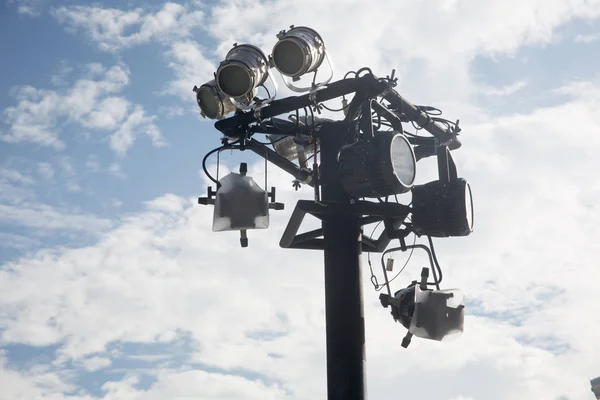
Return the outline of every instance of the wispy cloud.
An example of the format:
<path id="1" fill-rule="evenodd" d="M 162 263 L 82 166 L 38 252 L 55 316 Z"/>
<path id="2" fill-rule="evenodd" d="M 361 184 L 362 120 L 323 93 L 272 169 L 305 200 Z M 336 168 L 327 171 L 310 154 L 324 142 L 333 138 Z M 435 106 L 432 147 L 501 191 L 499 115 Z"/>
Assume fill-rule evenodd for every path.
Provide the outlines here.
<path id="1" fill-rule="evenodd" d="M 596 34 L 580 35 L 577 35 L 574 40 L 577 43 L 586 43 L 586 44 L 595 42 L 599 40 L 600 40 L 600 33 Z"/>
<path id="2" fill-rule="evenodd" d="M 5 204 L 0 204 L 0 223 L 36 229 L 51 230 L 68 230 L 81 231 L 98 234 L 112 226 L 111 221 L 87 214 L 78 213 L 71 210 L 56 208 L 45 204 L 33 203 L 22 203 L 18 206 Z"/>
<path id="3" fill-rule="evenodd" d="M 484 86 L 479 89 L 481 93 L 487 96 L 508 96 L 514 94 L 527 86 L 527 81 L 519 81 L 505 86 L 499 87 Z"/>
<path id="4" fill-rule="evenodd" d="M 22 235 L 3 232 L 0 232 L 0 247 L 7 248 L 12 248 L 20 250 L 29 250 L 34 249 L 41 245 L 41 242 L 35 239 Z"/>
<path id="5" fill-rule="evenodd" d="M 165 142 L 158 128 L 154 122 L 156 117 L 147 114 L 141 105 L 133 104 L 123 97 L 116 96 L 129 82 L 129 70 L 123 65 L 117 65 L 107 69 L 99 64 L 89 64 L 88 69 L 88 77 L 75 82 L 72 87 L 61 91 L 37 89 L 30 86 L 19 87 L 14 91 L 17 102 L 17 106 L 9 107 L 3 112 L 4 121 L 9 127 L 7 133 L 0 135 L 1 140 L 12 143 L 30 142 L 60 150 L 65 149 L 65 144 L 60 138 L 64 122 L 75 122 L 86 128 L 99 131 L 111 132 L 109 138 L 111 148 L 122 157 L 131 147 L 140 133 L 150 137 L 154 146 L 164 146 Z"/>
<path id="6" fill-rule="evenodd" d="M 8 0 L 7 3 L 9 5 L 13 5 L 17 7 L 17 11 L 22 14 L 27 15 L 31 17 L 36 17 L 40 16 L 41 12 L 40 7 L 44 0 Z"/>
<path id="7" fill-rule="evenodd" d="M 53 178 L 55 173 L 54 169 L 50 163 L 45 162 L 42 162 L 38 163 L 38 170 L 40 174 L 43 178 L 48 179 L 49 179 Z"/>
<path id="8" fill-rule="evenodd" d="M 125 11 L 114 8 L 104 8 L 89 6 L 80 6 L 60 7 L 53 10 L 52 15 L 62 24 L 66 25 L 70 32 L 75 33 L 83 32 L 97 45 L 100 50 L 114 52 L 136 45 L 156 41 L 165 43 L 174 40 L 189 37 L 194 29 L 202 24 L 204 16 L 202 10 L 189 10 L 181 4 L 169 2 L 156 12 L 148 12 L 140 8 Z"/>

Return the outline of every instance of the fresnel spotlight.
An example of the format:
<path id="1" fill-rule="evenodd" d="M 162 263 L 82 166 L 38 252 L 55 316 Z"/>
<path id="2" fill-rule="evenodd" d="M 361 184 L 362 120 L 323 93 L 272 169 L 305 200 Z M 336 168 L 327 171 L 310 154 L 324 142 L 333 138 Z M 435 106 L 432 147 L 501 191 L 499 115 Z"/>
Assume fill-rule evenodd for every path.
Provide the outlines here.
<path id="1" fill-rule="evenodd" d="M 325 85 L 330 82 L 333 76 L 333 67 L 325 47 L 323 39 L 315 30 L 308 27 L 296 27 L 292 25 L 288 31 L 283 30 L 277 35 L 278 41 L 273 48 L 270 60 L 272 65 L 282 74 L 284 82 L 289 89 L 298 92 L 302 92 L 312 90 Z M 289 81 L 289 77 L 294 82 L 298 81 L 302 76 L 309 73 L 314 73 L 313 82 L 312 86 L 308 87 L 297 87 Z M 326 59 L 330 72 L 329 76 L 324 82 L 316 83 L 317 71 Z"/>
<path id="2" fill-rule="evenodd" d="M 249 150 L 292 175 L 296 190 L 302 185 L 312 186 L 314 199 L 298 200 L 280 242 L 282 248 L 323 250 L 325 262 L 325 289 L 327 336 L 328 399 L 361 400 L 365 398 L 364 373 L 364 346 L 365 336 L 361 278 L 361 252 L 382 253 L 381 263 L 384 280 L 381 285 L 372 270 L 372 282 L 377 290 L 386 288 L 387 294 L 380 295 L 380 301 L 408 331 L 402 345 L 407 348 L 413 336 L 439 341 L 463 331 L 464 303 L 461 291 L 441 289 L 442 271 L 435 252 L 432 237 L 468 236 L 473 230 L 473 205 L 470 185 L 458 173 L 450 151 L 460 148 L 459 123 L 442 118 L 439 109 L 411 104 L 396 91 L 395 71 L 385 77 L 377 77 L 368 67 L 348 72 L 341 81 L 316 83 L 316 71 L 328 58 L 322 37 L 310 27 L 293 27 L 281 33 L 269 59 L 256 47 L 249 45 L 234 46 L 216 71 L 215 80 L 195 89 L 199 106 L 206 117 L 216 119 L 215 128 L 223 134 L 221 146 L 208 153 L 203 160 L 204 171 L 217 186 L 216 192 L 210 188 L 208 197 L 198 199 L 200 204 L 214 204 L 213 231 L 240 230 L 242 247 L 247 246 L 246 230 L 268 228 L 270 209 L 283 209 L 283 205 L 275 202 L 275 188 L 267 193 L 266 174 L 264 190 L 247 176 L 245 163 L 238 173 L 214 179 L 205 167 L 208 156 L 226 149 Z M 431 266 L 422 270 L 420 280 L 392 292 L 391 283 L 404 269 L 388 280 L 388 273 L 393 271 L 393 258 L 383 259 L 394 251 L 412 252 L 416 249 L 425 250 Z M 310 93 L 276 100 L 270 95 L 267 100 L 256 99 L 256 91 L 269 77 L 269 67 L 276 67 L 292 90 Z M 439 178 L 430 183 L 416 184 L 418 161 L 431 156 L 437 157 Z M 340 120 L 316 118 L 325 102 L 341 98 Z M 322 228 L 299 233 L 304 217 L 308 212 L 322 221 Z M 310 88 L 299 88 L 290 83 L 309 73 L 315 74 Z M 364 233 L 364 226 L 383 223 L 383 231 L 375 238 Z M 411 192 L 411 205 L 402 204 L 396 196 Z M 428 132 L 429 136 L 404 129 L 410 127 Z M 391 240 L 398 240 L 400 247 L 388 248 Z M 427 236 L 427 243 L 415 243 L 420 236 Z M 414 236 L 414 244 L 406 244 L 410 235 Z M 236 115 L 223 118 L 234 110 Z M 257 140 L 258 135 L 266 135 L 265 139 Z M 344 98 L 353 95 L 349 104 Z"/>
<path id="3" fill-rule="evenodd" d="M 212 119 L 223 119 L 228 114 L 233 112 L 237 109 L 244 110 L 262 107 L 275 98 L 277 91 L 276 83 L 269 74 L 269 60 L 259 48 L 253 45 L 236 43 L 220 64 L 215 74 L 215 78 L 199 87 L 194 86 L 193 91 L 196 92 L 197 100 L 202 116 Z M 261 99 L 257 98 L 259 88 L 264 87 L 267 80 L 271 81 L 271 90 L 266 89 L 269 99 Z"/>

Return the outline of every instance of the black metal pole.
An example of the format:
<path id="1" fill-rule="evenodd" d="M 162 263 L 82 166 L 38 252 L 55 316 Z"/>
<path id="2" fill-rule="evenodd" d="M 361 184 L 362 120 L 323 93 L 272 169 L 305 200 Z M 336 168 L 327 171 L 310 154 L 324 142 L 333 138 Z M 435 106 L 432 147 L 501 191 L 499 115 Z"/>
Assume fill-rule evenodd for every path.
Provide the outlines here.
<path id="1" fill-rule="evenodd" d="M 336 213 L 333 209 L 334 213 L 324 218 L 322 223 L 324 242 L 326 322 L 327 368 L 327 378 L 328 400 L 366 400 L 365 372 L 366 368 L 364 311 L 363 307 L 361 253 L 361 228 L 358 216 Z M 321 157 L 320 172 L 322 201 L 329 202 L 349 203 L 350 199 L 342 187 L 337 172 L 337 155 L 348 134 L 348 128 L 342 121 L 323 125 L 319 135 L 320 139 Z"/>

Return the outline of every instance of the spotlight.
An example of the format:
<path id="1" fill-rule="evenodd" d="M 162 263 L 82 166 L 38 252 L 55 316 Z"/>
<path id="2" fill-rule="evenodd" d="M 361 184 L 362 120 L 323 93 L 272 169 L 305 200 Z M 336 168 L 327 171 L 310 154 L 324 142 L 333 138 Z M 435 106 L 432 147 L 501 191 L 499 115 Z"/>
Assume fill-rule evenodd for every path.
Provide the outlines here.
<path id="1" fill-rule="evenodd" d="M 355 143 L 342 148 L 338 156 L 340 178 L 343 186 L 347 193 L 356 198 L 367 197 L 382 197 L 407 192 L 413 187 L 416 171 L 416 159 L 412 148 L 405 136 L 394 131 L 379 132 L 370 140 L 360 140 Z"/>
<path id="2" fill-rule="evenodd" d="M 464 328 L 464 295 L 458 290 L 436 290 L 422 289 L 414 281 L 410 286 L 397 292 L 390 299 L 386 294 L 380 297 L 384 306 L 391 305 L 394 320 L 401 323 L 412 335 L 422 338 L 441 341 L 445 338 L 462 332 Z"/>
<path id="3" fill-rule="evenodd" d="M 221 185 L 216 193 L 213 220 L 213 232 L 223 231 L 257 229 L 266 229 L 269 225 L 269 204 L 268 193 L 257 185 L 257 184 L 251 177 L 245 176 L 245 170 L 242 174 L 231 173 L 220 180 Z"/>
<path id="4" fill-rule="evenodd" d="M 311 90 L 314 87 L 300 88 L 289 83 L 284 77 L 291 77 L 293 82 L 298 81 L 302 75 L 316 71 L 326 59 L 332 72 L 326 81 L 313 86 L 319 87 L 329 83 L 333 76 L 333 68 L 328 56 L 322 37 L 313 29 L 308 27 L 295 27 L 292 25 L 288 31 L 282 30 L 277 36 L 278 42 L 274 45 L 270 59 L 272 65 L 283 75 L 285 84 L 293 91 L 300 92 Z"/>
<path id="5" fill-rule="evenodd" d="M 419 235 L 426 235 L 436 237 L 467 236 L 473 231 L 473 203 L 470 185 L 464 179 L 460 178 L 449 182 L 437 181 L 430 182 L 424 185 L 415 186 L 412 190 L 413 200 L 412 222 L 414 231 Z"/>
<path id="6" fill-rule="evenodd" d="M 302 158 L 303 154 L 299 154 L 304 150 L 300 149 L 295 140 L 294 136 L 277 135 L 273 134 L 268 136 L 276 152 L 290 161 L 293 161 L 297 159 Z"/>
<path id="7" fill-rule="evenodd" d="M 267 135 L 276 152 L 290 161 L 298 160 L 301 167 L 305 166 L 308 159 L 308 155 L 314 153 L 314 144 L 309 141 L 311 139 L 307 136 L 303 135 L 290 136 L 278 135 Z M 319 151 L 319 147 L 317 143 L 317 151 Z"/>
<path id="8" fill-rule="evenodd" d="M 227 53 L 225 60 L 221 62 L 216 73 L 216 81 L 219 88 L 224 94 L 233 98 L 239 98 L 248 95 L 264 83 L 268 76 L 268 61 L 265 55 L 258 47 L 247 44 L 238 45 L 234 43 L 234 47 Z"/>
<path id="9" fill-rule="evenodd" d="M 320 35 L 313 29 L 306 27 L 293 27 L 288 31 L 281 31 L 277 36 L 279 40 L 275 45 L 272 52 L 272 57 L 275 68 L 283 75 L 296 79 L 302 75 L 317 70 L 325 58 L 325 50 L 324 43 Z"/>
<path id="10" fill-rule="evenodd" d="M 215 80 L 213 80 L 204 84 L 198 88 L 195 85 L 193 90 L 196 94 L 197 99 L 197 103 L 201 111 L 201 116 L 211 119 L 223 119 L 228 114 L 236 110 L 236 108 L 228 96 L 219 90 Z"/>

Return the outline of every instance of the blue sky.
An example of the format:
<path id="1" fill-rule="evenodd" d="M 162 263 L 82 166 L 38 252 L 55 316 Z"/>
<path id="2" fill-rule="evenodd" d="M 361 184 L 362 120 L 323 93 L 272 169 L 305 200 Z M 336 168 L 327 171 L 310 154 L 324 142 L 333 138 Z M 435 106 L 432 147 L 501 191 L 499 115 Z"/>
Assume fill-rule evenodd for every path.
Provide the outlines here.
<path id="1" fill-rule="evenodd" d="M 257 44 L 267 53 L 276 41 L 275 34 L 291 24 L 312 26 L 322 34 L 336 67 L 336 78 L 366 65 L 383 76 L 396 68 L 400 93 L 415 103 L 439 106 L 449 119 L 461 118 L 463 147 L 454 155 L 462 176 L 471 182 L 475 196 L 476 230 L 469 238 L 439 240 L 437 247 L 448 285 L 465 291 L 469 308 L 465 334 L 451 343 L 415 342 L 408 351 L 399 347 L 403 331 L 378 304 L 377 293 L 365 285 L 369 393 L 372 399 L 402 393 L 427 399 L 457 400 L 492 399 L 590 399 L 589 380 L 600 373 L 598 333 L 600 306 L 598 290 L 600 185 L 597 180 L 600 113 L 600 2 L 551 0 L 434 0 L 390 2 L 358 0 L 309 2 L 242 0 L 173 2 L 10 0 L 0 5 L 0 184 L 0 388 L 0 400 L 35 399 L 313 399 L 325 396 L 325 345 L 322 261 L 321 254 L 278 249 L 278 241 L 297 198 L 310 198 L 311 190 L 293 191 L 290 177 L 270 166 L 269 183 L 276 186 L 287 210 L 272 214 L 270 230 L 250 232 L 250 248 L 240 250 L 236 233 L 211 233 L 212 209 L 194 204 L 195 197 L 206 194 L 207 179 L 200 173 L 203 154 L 219 145 L 220 135 L 200 116 L 191 87 L 210 81 L 214 68 L 234 42 Z M 241 159 L 250 163 L 253 176 L 260 176 L 264 168 L 255 154 L 223 154 L 224 166 L 233 169 Z M 424 259 L 417 256 L 397 282 L 398 288 L 416 278 Z M 434 165 L 423 162 L 418 169 L 419 184 L 434 178 Z"/>

